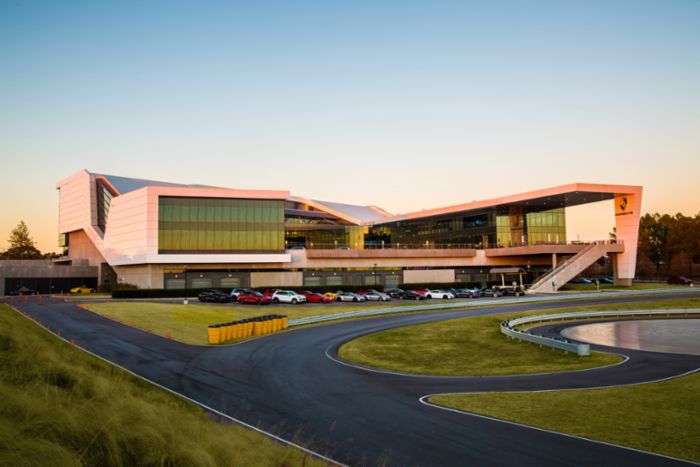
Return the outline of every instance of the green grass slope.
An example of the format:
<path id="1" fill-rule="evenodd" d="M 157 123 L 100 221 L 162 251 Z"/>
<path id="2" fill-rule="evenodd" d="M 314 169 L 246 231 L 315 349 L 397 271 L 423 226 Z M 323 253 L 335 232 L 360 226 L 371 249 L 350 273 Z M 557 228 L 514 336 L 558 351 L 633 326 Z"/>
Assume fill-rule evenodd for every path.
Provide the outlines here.
<path id="1" fill-rule="evenodd" d="M 500 321 L 526 315 L 581 311 L 666 308 L 687 308 L 700 307 L 700 298 L 681 298 L 594 306 L 574 306 L 523 313 L 499 314 L 456 319 L 397 328 L 364 336 L 344 344 L 339 351 L 339 357 L 358 364 L 402 372 L 436 375 L 465 375 L 482 376 L 570 371 L 596 367 L 621 361 L 620 357 L 614 355 L 595 353 L 588 357 L 579 357 L 573 354 L 508 338 L 500 332 Z"/>
<path id="2" fill-rule="evenodd" d="M 101 315 L 124 322 L 129 325 L 148 330 L 159 335 L 168 337 L 186 343 L 196 345 L 207 345 L 207 327 L 210 325 L 270 314 L 280 314 L 295 319 L 303 317 L 354 311 L 362 309 L 400 306 L 404 304 L 371 304 L 334 306 L 321 304 L 277 305 L 261 306 L 236 304 L 216 305 L 195 303 L 186 305 L 177 303 L 128 302 L 85 303 L 83 307 Z"/>
<path id="3" fill-rule="evenodd" d="M 421 374 L 454 376 L 463 375 L 484 376 L 514 374 L 526 374 L 577 370 L 618 363 L 622 358 L 611 354 L 594 353 L 587 357 L 580 357 L 574 354 L 509 339 L 500 332 L 499 324 L 503 319 L 524 315 L 519 313 L 463 318 L 398 328 L 365 336 L 344 344 L 339 351 L 340 358 L 364 365 L 396 371 Z"/>
<path id="4" fill-rule="evenodd" d="M 83 465 L 108 466 L 152 465 L 165 466 L 259 466 L 324 465 L 298 449 L 281 445 L 254 431 L 235 425 L 226 425 L 215 422 L 200 408 L 81 351 L 47 333 L 5 305 L 0 305 L 0 443 L 0 465 L 13 467 L 42 465 L 61 466 Z"/>
<path id="5" fill-rule="evenodd" d="M 663 382 L 617 388 L 533 393 L 497 393 L 448 395 L 431 397 L 430 402 L 440 405 L 576 435 L 700 462 L 700 398 L 700 374 L 696 373 L 689 376 Z"/>

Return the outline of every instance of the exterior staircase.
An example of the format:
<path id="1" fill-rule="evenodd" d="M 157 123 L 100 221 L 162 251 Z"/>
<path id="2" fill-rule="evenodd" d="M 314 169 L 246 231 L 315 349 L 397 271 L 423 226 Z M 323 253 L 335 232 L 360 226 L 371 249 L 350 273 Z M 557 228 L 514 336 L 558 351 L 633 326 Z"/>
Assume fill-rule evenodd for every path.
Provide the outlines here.
<path id="1" fill-rule="evenodd" d="M 612 244 L 605 242 L 592 243 L 587 245 L 575 255 L 558 265 L 546 274 L 542 276 L 530 286 L 527 292 L 531 294 L 540 293 L 555 293 L 560 288 L 595 262 L 610 252 L 619 252 L 620 244 Z"/>

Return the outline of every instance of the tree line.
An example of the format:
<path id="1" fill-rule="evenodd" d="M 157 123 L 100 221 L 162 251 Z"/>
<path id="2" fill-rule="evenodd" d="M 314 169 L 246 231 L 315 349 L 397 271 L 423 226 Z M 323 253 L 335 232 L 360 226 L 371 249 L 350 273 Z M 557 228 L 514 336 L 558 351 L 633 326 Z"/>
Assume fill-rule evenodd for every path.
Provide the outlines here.
<path id="1" fill-rule="evenodd" d="M 700 213 L 691 217 L 678 213 L 674 215 L 653 213 L 641 216 L 640 223 L 637 276 L 648 278 L 654 277 L 658 278 L 667 275 L 679 275 L 692 276 L 700 274 Z"/>

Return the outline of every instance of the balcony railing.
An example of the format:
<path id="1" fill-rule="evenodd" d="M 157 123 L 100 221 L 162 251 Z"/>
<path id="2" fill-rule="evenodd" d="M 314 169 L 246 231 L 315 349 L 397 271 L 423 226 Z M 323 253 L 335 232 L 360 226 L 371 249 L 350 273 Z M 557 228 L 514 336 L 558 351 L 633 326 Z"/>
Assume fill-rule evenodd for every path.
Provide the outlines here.
<path id="1" fill-rule="evenodd" d="M 622 244 L 621 240 L 600 240 L 598 241 L 590 241 L 552 242 L 540 241 L 532 243 L 524 242 L 520 242 L 505 244 L 490 244 L 485 246 L 481 243 L 474 244 L 456 243 L 442 243 L 438 244 L 430 242 L 422 243 L 399 243 L 391 244 L 387 243 L 383 244 L 367 243 L 363 245 L 358 243 L 350 244 L 337 242 L 331 243 L 320 243 L 310 242 L 305 245 L 287 245 L 287 250 L 302 249 L 327 249 L 352 250 L 363 249 L 367 250 L 374 249 L 384 249 L 388 250 L 395 249 L 486 249 L 508 248 L 534 246 L 559 246 L 574 245 L 603 244 Z"/>

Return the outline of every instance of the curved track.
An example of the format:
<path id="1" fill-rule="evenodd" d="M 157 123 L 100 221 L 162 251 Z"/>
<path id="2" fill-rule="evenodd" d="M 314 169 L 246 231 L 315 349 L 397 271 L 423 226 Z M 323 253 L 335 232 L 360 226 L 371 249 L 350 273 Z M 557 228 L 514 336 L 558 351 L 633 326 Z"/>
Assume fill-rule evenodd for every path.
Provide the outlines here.
<path id="1" fill-rule="evenodd" d="M 521 376 L 479 377 L 427 377 L 372 371 L 339 362 L 335 359 L 338 347 L 346 341 L 365 334 L 395 327 L 460 317 L 581 305 L 676 298 L 670 295 L 613 298 L 568 302 L 514 305 L 491 308 L 373 318 L 299 329 L 229 346 L 216 348 L 189 346 L 122 325 L 86 311 L 70 303 L 19 304 L 19 309 L 86 349 L 156 383 L 245 422 L 326 455 L 339 462 L 355 465 L 619 465 L 683 465 L 680 461 L 633 450 L 436 408 L 419 403 L 425 394 L 478 391 L 510 391 L 596 387 L 644 382 L 676 376 L 700 368 L 700 357 L 625 350 L 614 350 L 629 357 L 625 363 L 611 367 L 568 373 Z"/>

